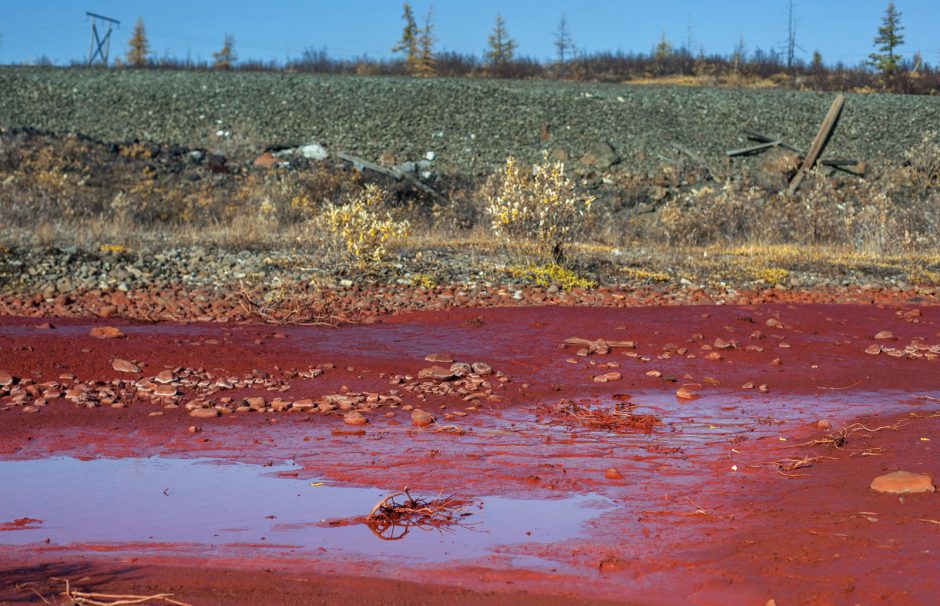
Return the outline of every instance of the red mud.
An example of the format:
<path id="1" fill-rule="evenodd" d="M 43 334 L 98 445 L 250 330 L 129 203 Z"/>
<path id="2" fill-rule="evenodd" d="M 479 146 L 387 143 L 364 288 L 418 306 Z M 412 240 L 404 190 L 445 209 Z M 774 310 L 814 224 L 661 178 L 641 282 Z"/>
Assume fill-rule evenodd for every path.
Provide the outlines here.
<path id="1" fill-rule="evenodd" d="M 97 591 L 144 593 L 170 592 L 190 603 L 554 603 L 603 600 L 640 604 L 867 604 L 932 604 L 939 589 L 940 512 L 936 494 L 893 496 L 870 492 L 870 479 L 894 468 L 940 476 L 934 445 L 940 441 L 940 377 L 929 347 L 940 343 L 940 308 L 827 305 L 767 305 L 618 309 L 572 308 L 475 309 L 394 316 L 381 324 L 331 329 L 228 324 L 148 325 L 113 322 L 128 338 L 99 340 L 87 335 L 94 323 L 68 319 L 0 319 L 0 371 L 42 382 L 68 373 L 82 379 L 117 379 L 109 361 L 116 357 L 137 361 L 149 377 L 166 367 L 204 368 L 225 374 L 270 373 L 332 363 L 320 378 L 291 381 L 285 398 L 319 397 L 347 386 L 352 391 L 387 390 L 389 375 L 417 375 L 426 353 L 448 352 L 457 360 L 485 362 L 511 379 L 475 410 L 442 422 L 465 429 L 463 434 L 413 429 L 407 412 L 382 407 L 370 413 L 362 435 L 347 432 L 341 416 L 293 412 L 240 414 L 196 421 L 179 408 L 152 418 L 162 405 L 142 400 L 122 409 L 83 409 L 59 400 L 30 415 L 0 399 L 0 458 L 9 461 L 53 456 L 211 458 L 259 465 L 294 461 L 298 476 L 340 485 L 455 493 L 466 498 L 550 499 L 595 494 L 614 503 L 565 539 L 492 545 L 487 554 L 414 565 L 406 558 L 356 555 L 355 544 L 325 550 L 246 543 L 210 547 L 196 543 L 36 543 L 14 546 L 17 530 L 0 533 L 0 600 L 27 599 L 13 584 L 55 576 L 86 577 Z M 628 394 L 639 412 L 656 414 L 664 423 L 648 432 L 613 432 L 580 426 L 545 407 L 566 398 L 584 405 L 613 406 L 616 394 Z M 636 342 L 636 348 L 586 356 L 558 346 L 569 337 Z M 404 402 L 441 415 L 469 408 L 452 398 L 403 392 Z M 840 447 L 802 444 L 862 420 Z M 40 515 L 0 508 L 0 525 Z M 623 377 L 604 384 L 592 379 L 613 369 Z M 894 348 L 900 356 L 864 353 L 871 346 Z M 694 401 L 674 398 L 682 385 L 698 394 Z M 792 461 L 825 456 L 796 469 Z M 830 420 L 834 430 L 817 429 L 819 419 Z M 133 519 L 134 511 L 115 511 L 120 519 Z M 891 331 L 892 339 L 874 340 L 879 331 Z M 618 469 L 621 480 L 604 476 L 609 468 Z"/>

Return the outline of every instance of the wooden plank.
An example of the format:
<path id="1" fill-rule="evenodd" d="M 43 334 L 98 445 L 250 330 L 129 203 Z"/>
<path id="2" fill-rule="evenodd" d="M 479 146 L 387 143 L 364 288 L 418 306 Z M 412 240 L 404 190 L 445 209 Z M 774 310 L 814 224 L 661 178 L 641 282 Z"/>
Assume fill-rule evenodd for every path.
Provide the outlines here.
<path id="1" fill-rule="evenodd" d="M 841 170 L 856 176 L 864 176 L 867 170 L 867 165 L 864 161 L 860 161 L 839 159 L 835 159 L 831 160 L 823 160 L 819 161 L 819 164 L 832 167 L 836 169 Z"/>
<path id="2" fill-rule="evenodd" d="M 828 112 L 819 129 L 811 147 L 805 157 L 803 163 L 798 171 L 791 181 L 788 190 L 788 195 L 794 194 L 799 187 L 808 171 L 812 169 L 823 150 L 831 135 L 841 113 L 844 103 L 844 96 L 840 94 L 834 100 Z"/>
<path id="3" fill-rule="evenodd" d="M 731 157 L 754 154 L 782 145 L 780 140 L 772 140 L 749 147 L 726 151 L 726 156 Z"/>
<path id="4" fill-rule="evenodd" d="M 425 184 L 413 175 L 391 168 L 384 167 L 355 156 L 342 152 L 335 155 L 340 159 L 349 162 L 355 166 L 360 170 L 364 168 L 390 177 L 396 180 L 405 180 L 412 184 L 413 186 L 440 201 L 447 201 L 444 196 L 429 186 Z"/>
<path id="5" fill-rule="evenodd" d="M 763 135 L 754 131 L 744 130 L 741 132 L 750 140 L 760 143 L 767 143 L 779 140 L 774 138 Z M 795 146 L 790 145 L 781 141 L 779 144 L 780 147 L 794 152 L 800 155 L 803 156 L 805 151 Z"/>
<path id="6" fill-rule="evenodd" d="M 768 143 L 776 140 L 776 139 L 748 130 L 743 130 L 742 133 L 750 140 L 755 141 L 759 143 Z"/>

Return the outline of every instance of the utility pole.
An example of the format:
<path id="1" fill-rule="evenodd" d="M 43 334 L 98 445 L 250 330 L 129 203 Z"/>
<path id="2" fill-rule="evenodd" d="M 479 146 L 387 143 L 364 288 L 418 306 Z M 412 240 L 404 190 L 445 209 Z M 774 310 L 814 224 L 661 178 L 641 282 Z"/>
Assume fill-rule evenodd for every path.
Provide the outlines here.
<path id="1" fill-rule="evenodd" d="M 88 65 L 95 65 L 96 58 L 100 58 L 101 65 L 107 67 L 109 59 L 110 41 L 113 27 L 120 27 L 120 21 L 89 12 L 86 12 L 86 16 L 91 18 L 91 35 L 89 51 Z M 99 20 L 107 24 L 107 30 L 102 38 L 99 34 L 97 23 Z"/>

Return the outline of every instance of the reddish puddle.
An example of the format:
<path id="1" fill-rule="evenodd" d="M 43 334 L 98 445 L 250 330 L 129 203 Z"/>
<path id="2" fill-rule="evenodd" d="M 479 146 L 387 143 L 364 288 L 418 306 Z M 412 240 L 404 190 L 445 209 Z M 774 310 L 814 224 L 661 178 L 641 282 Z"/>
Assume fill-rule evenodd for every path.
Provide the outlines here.
<path id="1" fill-rule="evenodd" d="M 247 413 L 200 421 L 201 434 L 185 431 L 195 421 L 179 409 L 151 418 L 161 405 L 141 401 L 123 409 L 80 410 L 61 400 L 32 415 L 12 406 L 0 413 L 0 479 L 8 494 L 0 504 L 0 524 L 26 518 L 42 520 L 0 534 L 7 556 L 37 562 L 116 557 L 142 564 L 190 564 L 249 569 L 275 568 L 311 574 L 335 571 L 489 590 L 513 589 L 652 604 L 790 604 L 930 604 L 940 588 L 940 511 L 936 495 L 880 496 L 866 488 L 876 474 L 899 468 L 940 476 L 934 445 L 940 436 L 938 361 L 925 355 L 939 341 L 937 308 L 808 305 L 802 306 L 465 310 L 400 316 L 380 325 L 327 329 L 241 325 L 118 325 L 128 339 L 100 340 L 87 336 L 91 323 L 53 319 L 54 329 L 36 329 L 37 319 L 0 319 L 0 370 L 45 382 L 67 372 L 83 379 L 113 379 L 110 361 L 114 356 L 137 360 L 151 375 L 166 367 L 202 367 L 229 374 L 335 364 L 317 379 L 292 379 L 285 398 L 319 397 L 347 385 L 351 390 L 388 389 L 389 374 L 417 374 L 427 353 L 447 351 L 457 360 L 486 362 L 512 379 L 478 410 L 448 421 L 466 430 L 462 435 L 411 428 L 408 413 L 380 408 L 357 435 L 336 416 Z M 380 541 L 362 524 L 331 527 L 322 520 L 363 516 L 384 493 L 406 486 L 425 496 L 455 494 L 472 502 L 465 526 L 446 532 L 413 531 L 401 541 Z M 590 429 L 543 407 L 565 398 L 587 407 L 612 407 L 615 394 L 629 394 L 637 412 L 656 414 L 663 423 L 649 432 Z M 636 348 L 583 357 L 558 345 L 568 336 L 636 341 Z M 869 430 L 852 432 L 843 448 L 795 446 L 828 433 L 814 427 L 823 418 L 837 429 L 862 419 Z M 467 409 L 458 399 L 403 393 L 404 402 L 438 413 Z M 920 357 L 865 354 L 873 343 L 900 349 L 920 342 Z M 784 475 L 773 461 L 826 456 Z M 689 385 L 700 397 L 690 401 L 674 397 L 680 385 Z M 615 370 L 622 379 L 597 384 L 591 378 Z M 709 349 L 717 339 L 738 342 L 735 349 Z M 620 480 L 604 477 L 610 467 L 620 471 Z M 872 336 L 887 329 L 893 337 L 876 341 Z"/>

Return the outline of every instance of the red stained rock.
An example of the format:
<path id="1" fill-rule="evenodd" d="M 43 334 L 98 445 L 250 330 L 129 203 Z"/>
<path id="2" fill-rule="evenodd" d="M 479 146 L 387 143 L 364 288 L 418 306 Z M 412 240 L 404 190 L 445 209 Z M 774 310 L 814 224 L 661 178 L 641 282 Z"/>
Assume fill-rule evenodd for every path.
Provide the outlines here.
<path id="1" fill-rule="evenodd" d="M 870 488 L 879 493 L 899 494 L 933 492 L 936 490 L 930 475 L 924 474 L 913 473 L 905 471 L 897 471 L 878 476 L 871 481 Z"/>
<path id="2" fill-rule="evenodd" d="M 109 339 L 124 338 L 127 336 L 116 327 L 109 326 L 93 327 L 89 333 L 91 337 L 102 339 Z"/>
<path id="3" fill-rule="evenodd" d="M 361 413 L 357 411 L 351 411 L 344 415 L 343 419 L 346 424 L 355 426 L 362 425 L 368 423 L 368 419 Z"/>
<path id="4" fill-rule="evenodd" d="M 413 426 L 421 428 L 432 425 L 435 421 L 433 415 L 422 410 L 414 410 L 411 415 L 412 423 Z"/>
<path id="5" fill-rule="evenodd" d="M 454 362 L 452 355 L 445 353 L 432 353 L 427 355 L 424 359 L 429 362 L 436 364 L 449 364 Z"/>
<path id="6" fill-rule="evenodd" d="M 418 376 L 420 378 L 428 378 L 436 380 L 448 380 L 456 377 L 451 369 L 438 366 L 433 366 L 420 370 Z"/>
<path id="7" fill-rule="evenodd" d="M 217 408 L 196 408 L 190 411 L 190 416 L 197 418 L 201 418 L 205 419 L 218 417 L 220 413 Z"/>
<path id="8" fill-rule="evenodd" d="M 139 366 L 127 360 L 120 358 L 115 358 L 112 362 L 112 367 L 115 371 L 127 373 L 139 373 L 141 370 Z"/>

